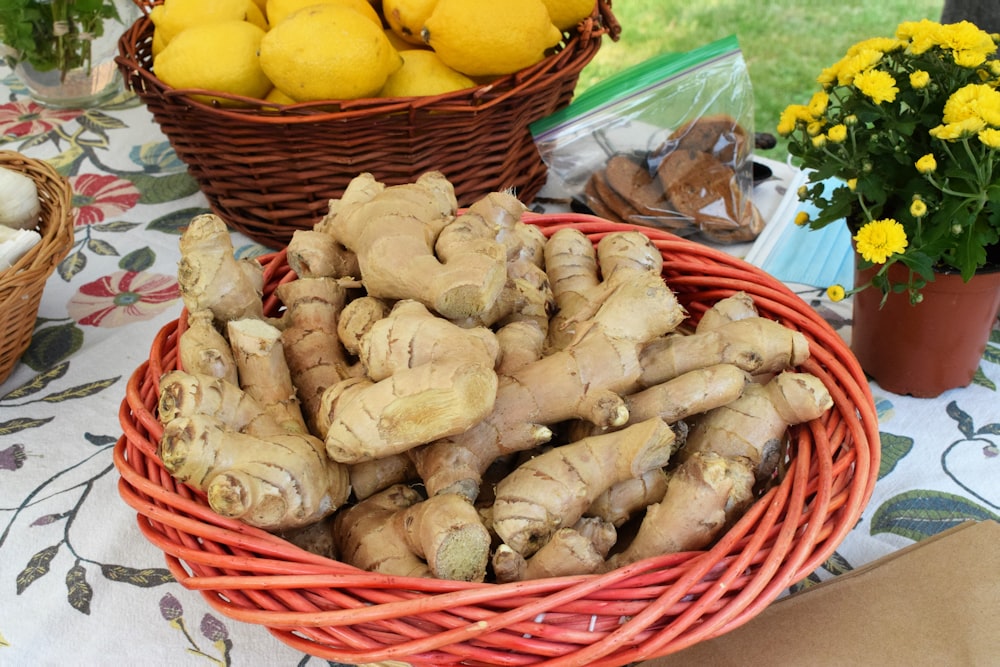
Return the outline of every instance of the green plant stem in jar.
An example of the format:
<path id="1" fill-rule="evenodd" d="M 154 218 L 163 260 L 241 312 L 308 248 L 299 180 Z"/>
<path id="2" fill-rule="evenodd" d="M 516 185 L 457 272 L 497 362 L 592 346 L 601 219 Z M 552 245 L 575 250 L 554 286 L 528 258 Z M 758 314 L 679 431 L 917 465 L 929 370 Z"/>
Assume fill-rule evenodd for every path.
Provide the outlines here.
<path id="1" fill-rule="evenodd" d="M 25 61 L 36 70 L 42 72 L 57 70 L 63 77 L 72 70 L 82 68 L 89 70 L 93 65 L 92 42 L 104 34 L 106 19 L 121 21 L 116 5 L 109 0 L 0 0 L 0 40 L 7 48 L 5 59 L 12 68 Z"/>

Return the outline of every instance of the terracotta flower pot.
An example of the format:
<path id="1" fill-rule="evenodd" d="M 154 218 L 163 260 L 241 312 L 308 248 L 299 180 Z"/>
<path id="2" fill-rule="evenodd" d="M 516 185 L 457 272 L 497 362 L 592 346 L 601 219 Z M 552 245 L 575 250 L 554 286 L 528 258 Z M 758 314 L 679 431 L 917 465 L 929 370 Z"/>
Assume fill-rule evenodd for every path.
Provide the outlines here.
<path id="1" fill-rule="evenodd" d="M 879 309 L 882 293 L 876 289 L 865 289 L 854 296 L 851 348 L 865 372 L 887 391 L 919 397 L 934 397 L 949 389 L 967 386 L 974 378 L 1000 309 L 1000 270 L 977 273 L 967 284 L 958 274 L 940 273 L 922 290 L 923 302 L 911 306 L 907 294 L 890 294 L 884 306 Z M 890 278 L 895 281 L 905 280 L 905 268 L 897 264 L 890 267 Z M 862 284 L 870 279 L 874 269 L 856 270 L 856 284 Z"/>

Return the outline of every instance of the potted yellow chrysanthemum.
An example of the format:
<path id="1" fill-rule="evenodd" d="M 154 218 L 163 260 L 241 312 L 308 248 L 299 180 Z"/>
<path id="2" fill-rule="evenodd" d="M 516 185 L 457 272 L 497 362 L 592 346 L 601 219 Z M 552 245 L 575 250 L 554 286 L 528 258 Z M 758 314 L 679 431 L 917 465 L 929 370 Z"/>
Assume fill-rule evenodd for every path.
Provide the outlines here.
<path id="1" fill-rule="evenodd" d="M 943 25 L 925 20 L 899 24 L 895 36 L 867 39 L 852 46 L 841 60 L 823 71 L 817 79 L 822 88 L 805 104 L 788 105 L 780 119 L 777 132 L 788 139 L 788 150 L 808 171 L 807 181 L 798 194 L 818 211 L 812 218 L 801 212 L 795 222 L 817 228 L 836 222 L 848 224 L 858 256 L 858 274 L 854 287 L 831 286 L 827 292 L 834 301 L 854 294 L 855 318 L 852 345 L 865 368 L 883 382 L 870 368 L 901 365 L 905 358 L 858 349 L 875 338 L 885 338 L 884 331 L 861 319 L 858 307 L 873 303 L 891 321 L 912 315 L 940 317 L 928 303 L 931 291 L 951 275 L 961 283 L 973 284 L 986 270 L 1000 268 L 1000 74 L 996 38 L 968 22 Z M 976 307 L 985 314 L 986 331 L 968 376 L 945 382 L 957 386 L 969 383 L 981 357 L 1000 302 L 1000 287 L 986 288 L 990 303 Z M 926 359 L 922 341 L 891 340 L 899 355 L 911 353 Z M 939 394 L 935 388 L 899 393 Z"/>

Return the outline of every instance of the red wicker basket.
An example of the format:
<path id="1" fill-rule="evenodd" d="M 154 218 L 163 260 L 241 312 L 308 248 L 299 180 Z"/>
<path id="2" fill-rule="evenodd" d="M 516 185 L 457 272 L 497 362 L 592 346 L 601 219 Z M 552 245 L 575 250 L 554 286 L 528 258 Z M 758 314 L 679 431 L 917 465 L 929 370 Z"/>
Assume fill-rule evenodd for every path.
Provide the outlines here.
<path id="1" fill-rule="evenodd" d="M 169 569 L 184 586 L 199 591 L 218 612 L 237 620 L 263 625 L 290 646 L 322 658 L 352 663 L 399 660 L 418 665 L 620 665 L 674 652 L 737 627 L 756 615 L 788 587 L 806 577 L 828 558 L 857 521 L 872 492 L 880 460 L 877 416 L 864 374 L 844 343 L 823 319 L 773 277 L 729 255 L 656 230 L 627 226 L 580 214 L 525 215 L 548 235 L 569 224 L 595 240 L 614 230 L 640 229 L 653 239 L 665 258 L 664 276 L 695 321 L 717 300 L 743 289 L 754 297 L 762 314 L 804 333 L 813 353 L 802 369 L 821 377 L 836 403 L 825 417 L 791 429 L 786 475 L 717 543 L 708 550 L 656 557 L 601 575 L 556 578 L 502 585 L 405 578 L 372 574 L 302 551 L 281 539 L 212 513 L 200 494 L 172 480 L 154 453 L 161 430 L 155 412 L 160 374 L 175 367 L 178 321 L 165 326 L 154 340 L 149 359 L 132 376 L 119 414 L 124 433 L 115 450 L 122 499 L 138 511 L 141 532 L 165 553 Z M 275 286 L 294 277 L 281 252 L 266 256 L 265 310 L 276 312 Z"/>
<path id="2" fill-rule="evenodd" d="M 121 36 L 117 61 L 128 88 L 141 98 L 206 196 L 212 209 L 232 227 L 273 248 L 284 247 L 297 227 L 310 229 L 327 211 L 329 199 L 338 198 L 351 179 L 365 171 L 388 185 L 410 182 L 427 170 L 440 170 L 452 181 L 461 205 L 470 204 L 488 193 L 511 188 L 523 202 L 530 202 L 547 180 L 547 170 L 534 144 L 528 125 L 569 104 L 582 68 L 594 58 L 605 34 L 617 38 L 618 28 L 607 0 L 600 0 L 592 16 L 559 46 L 558 51 L 534 66 L 479 87 L 438 96 L 411 98 L 381 98 L 298 104 L 279 108 L 254 99 L 223 95 L 249 105 L 241 109 L 224 108 L 194 101 L 189 95 L 207 91 L 170 89 L 152 72 L 152 22 L 145 14 Z M 156 3 L 149 0 L 135 0 L 146 11 Z"/>

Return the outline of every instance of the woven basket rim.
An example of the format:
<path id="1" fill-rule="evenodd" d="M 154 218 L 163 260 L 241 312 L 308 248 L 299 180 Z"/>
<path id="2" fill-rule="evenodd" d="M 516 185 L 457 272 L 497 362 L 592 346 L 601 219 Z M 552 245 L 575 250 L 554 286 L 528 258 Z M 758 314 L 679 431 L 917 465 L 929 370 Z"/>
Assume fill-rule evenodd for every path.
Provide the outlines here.
<path id="1" fill-rule="evenodd" d="M 703 551 L 655 557 L 603 574 L 502 584 L 453 582 L 374 575 L 298 549 L 272 535 L 214 515 L 196 493 L 176 488 L 155 461 L 156 418 L 148 407 L 156 392 L 155 381 L 176 359 L 177 320 L 163 328 L 151 347 L 150 358 L 134 372 L 119 416 L 125 433 L 115 449 L 122 499 L 138 512 L 143 535 L 164 552 L 169 569 L 184 586 L 199 591 L 217 611 L 237 620 L 263 625 L 283 642 L 312 655 L 348 662 L 403 660 L 416 664 L 494 664 L 497 653 L 567 665 L 617 665 L 670 653 L 744 624 L 791 585 L 819 567 L 852 529 L 872 494 L 880 460 L 877 415 L 866 378 L 850 351 L 825 320 L 775 278 L 723 252 L 657 230 L 616 223 L 581 214 L 525 214 L 525 219 L 549 234 L 566 225 L 578 228 L 595 241 L 604 234 L 631 228 L 646 232 L 665 256 L 664 276 L 684 302 L 697 305 L 744 288 L 762 302 L 762 312 L 806 333 L 814 354 L 801 368 L 820 376 L 831 390 L 836 406 L 827 416 L 793 429 L 789 445 L 792 456 L 785 478 L 754 505 L 714 546 Z M 289 277 L 284 249 L 261 257 L 268 286 Z M 619 624 L 615 612 L 631 620 Z"/>
<path id="2" fill-rule="evenodd" d="M 59 205 L 58 224 L 49 224 L 52 220 L 43 220 L 39 226 L 42 239 L 9 269 L 0 272 L 0 285 L 5 280 L 24 271 L 29 271 L 45 264 L 46 277 L 56 264 L 67 255 L 73 239 L 73 230 L 71 210 L 72 190 L 69 182 L 46 161 L 27 157 L 15 151 L 0 150 L 0 166 L 17 170 L 34 179 L 40 195 Z M 53 257 L 57 258 L 53 264 Z"/>
<path id="3" fill-rule="evenodd" d="M 544 80 L 546 76 L 569 60 L 590 59 L 605 35 L 617 41 L 621 30 L 608 0 L 596 0 L 594 13 L 574 30 L 566 33 L 554 52 L 537 64 L 469 89 L 429 96 L 315 101 L 284 105 L 248 97 L 201 88 L 171 88 L 137 57 L 137 44 L 152 37 L 153 26 L 148 13 L 150 8 L 164 1 L 133 0 L 144 13 L 122 35 L 119 41 L 119 52 L 115 59 L 127 82 L 132 86 L 129 74 L 135 74 L 166 99 L 183 99 L 183 103 L 218 116 L 263 124 L 298 123 L 348 119 L 352 117 L 432 110 L 436 112 L 473 113 L 497 104 Z M 226 107 L 196 99 L 198 95 L 215 97 L 238 103 L 242 107 Z"/>

